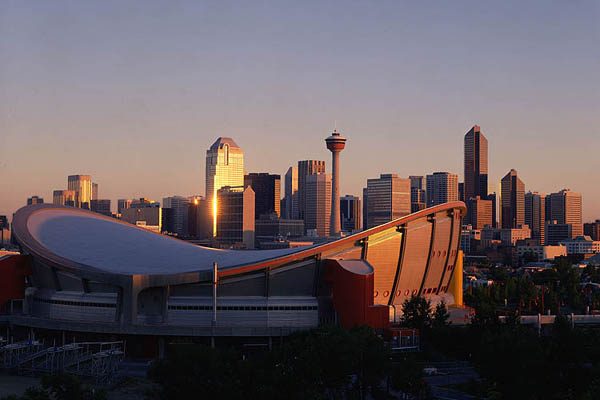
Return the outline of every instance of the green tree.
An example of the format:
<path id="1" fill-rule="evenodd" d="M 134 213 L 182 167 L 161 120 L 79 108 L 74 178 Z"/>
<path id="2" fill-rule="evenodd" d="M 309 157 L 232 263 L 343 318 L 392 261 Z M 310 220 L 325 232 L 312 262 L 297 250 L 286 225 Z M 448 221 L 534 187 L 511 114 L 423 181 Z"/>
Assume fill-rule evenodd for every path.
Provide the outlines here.
<path id="1" fill-rule="evenodd" d="M 435 310 L 433 314 L 432 321 L 432 328 L 443 328 L 449 326 L 451 322 L 448 322 L 450 315 L 448 312 L 445 302 L 443 300 L 436 305 Z"/>
<path id="2" fill-rule="evenodd" d="M 411 298 L 404 301 L 402 305 L 402 313 L 403 311 L 402 321 L 403 325 L 412 328 L 416 328 L 422 330 L 424 330 L 431 325 L 431 305 L 430 301 L 420 296 L 411 296 Z"/>

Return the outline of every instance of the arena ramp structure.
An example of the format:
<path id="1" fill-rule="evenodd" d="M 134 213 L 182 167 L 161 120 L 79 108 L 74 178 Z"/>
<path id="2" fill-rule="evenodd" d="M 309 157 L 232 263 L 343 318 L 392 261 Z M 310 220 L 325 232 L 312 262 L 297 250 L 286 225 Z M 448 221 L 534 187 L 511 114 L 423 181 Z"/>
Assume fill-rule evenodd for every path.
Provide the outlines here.
<path id="1" fill-rule="evenodd" d="M 33 327 L 119 334 L 198 336 L 277 336 L 327 323 L 341 323 L 344 327 L 366 322 L 380 329 L 399 319 L 400 305 L 412 295 L 421 295 L 435 301 L 455 302 L 448 289 L 458 254 L 462 218 L 467 210 L 462 202 L 453 202 L 425 209 L 367 230 L 322 244 L 300 248 L 272 250 L 223 250 L 203 247 L 170 237 L 151 232 L 127 223 L 82 209 L 45 204 L 26 206 L 16 212 L 13 222 L 13 234 L 30 266 L 29 285 L 25 294 L 25 315 L 15 319 L 14 323 Z M 213 262 L 218 266 L 217 298 L 213 297 Z"/>

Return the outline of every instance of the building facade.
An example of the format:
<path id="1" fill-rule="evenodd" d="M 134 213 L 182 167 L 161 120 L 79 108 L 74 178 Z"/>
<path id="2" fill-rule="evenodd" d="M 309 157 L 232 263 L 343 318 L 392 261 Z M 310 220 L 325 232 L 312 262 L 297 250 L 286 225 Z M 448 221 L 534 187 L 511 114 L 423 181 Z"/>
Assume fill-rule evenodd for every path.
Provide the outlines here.
<path id="1" fill-rule="evenodd" d="M 285 195 L 284 199 L 285 207 L 285 214 L 282 216 L 287 219 L 300 219 L 299 209 L 298 178 L 298 167 L 290 167 L 285 175 Z"/>
<path id="2" fill-rule="evenodd" d="M 584 235 L 589 236 L 594 240 L 598 241 L 599 239 L 600 241 L 600 220 L 596 220 L 596 221 L 584 224 Z"/>
<path id="3" fill-rule="evenodd" d="M 58 205 L 75 206 L 75 192 L 71 190 L 53 190 L 53 204 Z"/>
<path id="4" fill-rule="evenodd" d="M 243 244 L 244 248 L 253 249 L 255 242 L 255 212 L 254 208 L 255 200 L 255 196 L 254 192 L 250 186 L 245 187 L 243 186 L 234 187 L 226 186 L 217 190 L 218 211 L 217 212 L 217 241 L 221 247 Z"/>
<path id="5" fill-rule="evenodd" d="M 541 246 L 545 245 L 545 206 L 546 202 L 544 194 L 540 194 L 536 192 L 527 192 L 524 197 L 524 223 L 529 226 L 532 232 L 532 238 L 536 240 L 537 244 Z"/>
<path id="6" fill-rule="evenodd" d="M 280 175 L 277 175 L 265 173 L 251 173 L 244 176 L 244 186 L 251 186 L 255 194 L 255 219 L 259 219 L 263 215 L 269 215 L 273 213 L 277 214 L 278 217 L 281 217 L 280 205 L 281 195 Z"/>
<path id="7" fill-rule="evenodd" d="M 301 161 L 298 161 L 298 218 L 305 220 L 305 226 L 306 224 L 305 212 L 306 194 L 306 181 L 308 176 L 320 173 L 326 173 L 326 166 L 325 161 L 315 160 L 305 160 Z"/>
<path id="8" fill-rule="evenodd" d="M 459 201 L 458 186 L 458 175 L 447 172 L 434 172 L 433 174 L 427 175 L 426 180 L 427 190 L 427 201 L 428 207 L 451 202 Z"/>
<path id="9" fill-rule="evenodd" d="M 381 174 L 379 178 L 367 180 L 367 229 L 412 213 L 411 212 L 411 203 L 410 198 L 411 194 L 410 179 L 406 178 L 400 178 L 395 174 Z"/>
<path id="10" fill-rule="evenodd" d="M 595 241 L 588 236 L 581 235 L 569 240 L 565 240 L 560 242 L 560 244 L 566 247 L 567 254 L 595 254 L 600 253 L 600 241 Z"/>
<path id="11" fill-rule="evenodd" d="M 511 169 L 511 171 L 504 176 L 501 181 L 501 225 L 502 229 L 508 229 L 517 228 L 525 224 L 525 197 L 525 184 L 518 178 L 516 169 Z"/>
<path id="12" fill-rule="evenodd" d="M 471 198 L 478 196 L 482 199 L 486 199 L 488 194 L 488 141 L 482 133 L 479 126 L 475 125 L 465 134 L 464 141 L 464 198 L 466 202 Z"/>
<path id="13" fill-rule="evenodd" d="M 108 216 L 112 216 L 111 207 L 111 200 L 109 199 L 92 199 L 90 203 L 91 211 L 104 215 Z"/>
<path id="14" fill-rule="evenodd" d="M 549 204 L 550 208 L 548 221 L 555 221 L 559 224 L 568 224 L 572 225 L 572 238 L 583 235 L 582 212 L 582 198 L 580 193 L 573 192 L 568 189 L 564 189 L 556 193 L 549 194 Z"/>
<path id="15" fill-rule="evenodd" d="M 122 210 L 121 219 L 124 221 L 150 231 L 160 233 L 162 229 L 162 210 L 160 206 L 160 203 L 149 200 L 145 198 L 140 198 L 140 199 L 132 201 L 129 208 Z"/>
<path id="16" fill-rule="evenodd" d="M 36 195 L 33 196 L 27 199 L 27 205 L 38 204 L 42 204 L 44 203 L 44 199 Z"/>
<path id="17" fill-rule="evenodd" d="M 330 234 L 331 193 L 332 187 L 331 175 L 324 173 L 316 173 L 318 174 L 307 175 L 304 183 L 305 187 L 305 228 L 307 232 L 312 231 L 318 236 L 327 238 Z"/>
<path id="18" fill-rule="evenodd" d="M 212 212 L 213 222 L 213 237 L 216 233 L 217 223 L 217 213 L 218 205 L 215 203 L 216 199 L 217 190 L 225 186 L 235 187 L 244 185 L 244 154 L 241 148 L 235 143 L 233 139 L 225 137 L 219 137 L 206 152 L 206 193 L 205 198 L 211 202 L 210 208 Z"/>
<path id="19" fill-rule="evenodd" d="M 190 202 L 188 198 L 181 196 L 164 197 L 162 201 L 163 215 L 162 231 L 171 233 L 181 237 L 189 237 L 189 204 Z"/>
<path id="20" fill-rule="evenodd" d="M 75 193 L 75 207 L 89 209 L 92 196 L 92 183 L 90 175 L 70 175 L 67 180 L 68 182 L 67 189 Z"/>
<path id="21" fill-rule="evenodd" d="M 492 222 L 493 220 L 493 202 L 490 200 L 485 200 L 480 198 L 480 196 L 471 197 L 466 203 L 467 205 L 467 215 L 469 216 L 473 229 L 482 229 L 486 226 L 493 226 Z"/>
<path id="22" fill-rule="evenodd" d="M 353 233 L 351 232 L 359 231 L 361 226 L 361 219 L 362 209 L 360 199 L 358 196 L 347 195 L 340 198 L 340 212 L 342 228 L 343 231 Z"/>

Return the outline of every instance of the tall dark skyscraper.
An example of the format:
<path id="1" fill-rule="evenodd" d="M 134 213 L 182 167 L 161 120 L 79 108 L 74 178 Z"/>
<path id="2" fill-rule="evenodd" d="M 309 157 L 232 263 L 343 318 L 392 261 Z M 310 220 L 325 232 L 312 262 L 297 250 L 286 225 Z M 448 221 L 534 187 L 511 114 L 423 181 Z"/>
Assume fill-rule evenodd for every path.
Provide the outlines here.
<path id="1" fill-rule="evenodd" d="M 255 219 L 259 219 L 263 215 L 267 215 L 275 212 L 279 218 L 281 216 L 280 209 L 281 201 L 280 190 L 280 175 L 276 175 L 265 173 L 251 173 L 244 176 L 244 186 L 251 186 L 255 194 Z"/>
<path id="2" fill-rule="evenodd" d="M 501 181 L 501 225 L 502 229 L 508 229 L 517 228 L 525 224 L 525 184 L 518 178 L 516 170 L 511 169 L 511 171 L 504 176 Z"/>
<path id="3" fill-rule="evenodd" d="M 464 197 L 465 201 L 473 197 L 480 196 L 482 200 L 487 198 L 488 182 L 488 141 L 481 132 L 479 126 L 475 125 L 471 129 L 464 137 Z"/>

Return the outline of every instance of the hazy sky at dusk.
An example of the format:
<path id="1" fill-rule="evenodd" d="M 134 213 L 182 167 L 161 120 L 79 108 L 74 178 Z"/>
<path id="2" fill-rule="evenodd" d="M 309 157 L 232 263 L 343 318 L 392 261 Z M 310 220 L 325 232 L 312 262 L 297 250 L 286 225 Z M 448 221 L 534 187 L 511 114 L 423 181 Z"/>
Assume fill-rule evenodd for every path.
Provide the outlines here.
<path id="1" fill-rule="evenodd" d="M 90 174 L 100 186 L 100 198 L 111 198 L 115 210 L 117 198 L 204 194 L 205 151 L 218 136 L 232 136 L 244 150 L 247 172 L 283 173 L 300 159 L 325 159 L 330 169 L 330 156 L 323 139 L 331 133 L 334 119 L 349 142 L 341 157 L 341 193 L 359 195 L 368 178 L 387 172 L 405 176 L 448 170 L 462 176 L 463 136 L 474 124 L 480 125 L 490 144 L 490 183 L 496 184 L 513 167 L 529 189 L 547 193 L 568 187 L 583 194 L 584 220 L 600 217 L 600 1 L 542 1 L 404 2 L 246 1 L 242 2 L 124 1 L 0 1 L 0 214 L 12 214 L 34 193 L 51 202 L 52 190 L 66 188 L 67 174 Z"/>

